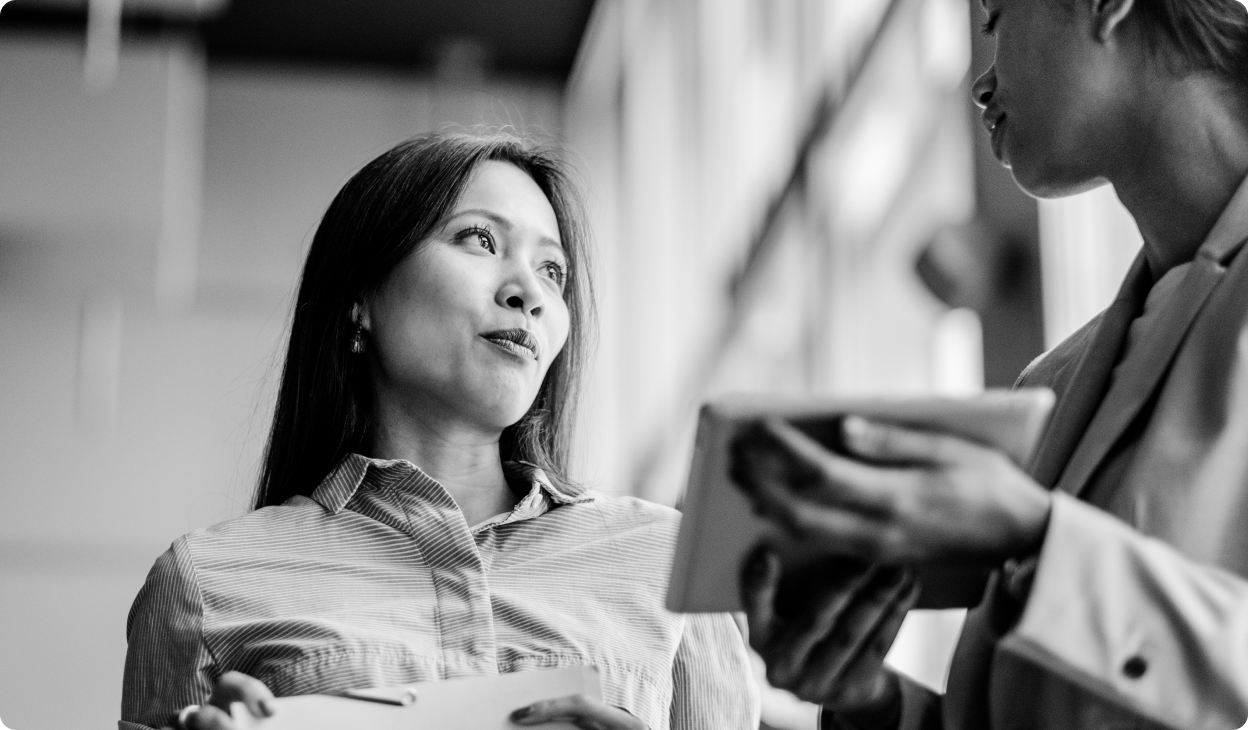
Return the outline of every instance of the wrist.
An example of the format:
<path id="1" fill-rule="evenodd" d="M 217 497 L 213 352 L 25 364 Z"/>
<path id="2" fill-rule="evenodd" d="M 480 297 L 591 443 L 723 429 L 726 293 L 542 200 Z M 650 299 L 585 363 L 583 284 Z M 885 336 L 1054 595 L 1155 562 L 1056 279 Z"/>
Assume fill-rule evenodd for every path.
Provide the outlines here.
<path id="1" fill-rule="evenodd" d="M 1019 521 L 1019 537 L 1010 557 L 1033 555 L 1039 553 L 1043 545 L 1049 522 L 1052 506 L 1052 496 L 1047 490 L 1037 489 L 1032 495 L 1033 499 L 1029 500 L 1027 508 Z"/>
<path id="2" fill-rule="evenodd" d="M 820 730 L 896 730 L 900 725 L 902 706 L 902 696 L 899 679 L 891 671 L 885 670 L 887 684 L 884 694 L 868 706 L 863 706 L 850 710 L 825 707 L 821 710 Z"/>

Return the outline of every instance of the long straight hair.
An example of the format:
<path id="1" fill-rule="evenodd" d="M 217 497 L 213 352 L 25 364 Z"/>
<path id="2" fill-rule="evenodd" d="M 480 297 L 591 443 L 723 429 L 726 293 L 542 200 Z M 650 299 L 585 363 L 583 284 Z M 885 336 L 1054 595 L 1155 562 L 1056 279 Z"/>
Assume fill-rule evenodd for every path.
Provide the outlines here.
<path id="1" fill-rule="evenodd" d="M 570 440 L 581 373 L 586 359 L 592 315 L 587 236 L 580 199 L 556 150 L 514 136 L 437 133 L 415 137 L 378 156 L 355 174 L 335 197 L 318 226 L 302 272 L 274 414 L 254 500 L 255 508 L 281 504 L 294 495 L 309 495 L 346 455 L 363 449 L 372 424 L 370 384 L 364 358 L 348 351 L 356 328 L 350 313 L 355 302 L 376 292 L 399 263 L 416 251 L 447 217 L 479 164 L 490 160 L 511 163 L 529 175 L 544 192 L 555 213 L 569 268 L 563 295 L 571 320 L 565 347 L 553 361 L 532 405 L 519 422 L 505 429 L 499 442 L 502 461 L 526 461 L 544 469 L 554 481 L 566 485 Z"/>

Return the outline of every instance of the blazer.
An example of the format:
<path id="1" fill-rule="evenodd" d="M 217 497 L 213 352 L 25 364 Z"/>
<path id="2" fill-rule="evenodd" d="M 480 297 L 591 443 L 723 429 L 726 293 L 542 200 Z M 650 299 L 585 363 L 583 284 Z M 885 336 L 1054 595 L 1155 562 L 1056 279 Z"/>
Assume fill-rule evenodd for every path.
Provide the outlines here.
<path id="1" fill-rule="evenodd" d="M 1134 263 L 1114 303 L 1096 319 L 1027 368 L 1018 384 L 1054 388 L 1059 402 L 1029 472 L 1041 484 L 1054 490 L 1050 520 L 1029 591 L 1020 591 L 1001 570 L 993 576 L 982 603 L 968 614 L 943 699 L 903 679 L 903 728 L 964 730 L 1239 729 L 1248 717 L 1248 252 L 1248 185 L 1245 181 L 1152 323 L 1135 344 L 1147 357 L 1129 357 L 1115 373 L 1130 324 L 1139 315 L 1152 283 L 1143 255 Z"/>

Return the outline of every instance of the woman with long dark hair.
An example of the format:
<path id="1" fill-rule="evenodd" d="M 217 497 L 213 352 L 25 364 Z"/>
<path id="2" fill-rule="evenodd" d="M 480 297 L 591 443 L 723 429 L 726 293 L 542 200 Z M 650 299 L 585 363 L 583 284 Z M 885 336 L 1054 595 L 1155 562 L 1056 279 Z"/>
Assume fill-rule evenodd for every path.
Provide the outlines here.
<path id="1" fill-rule="evenodd" d="M 605 703 L 574 696 L 518 709 L 514 720 L 525 725 L 559 720 L 600 729 L 756 728 L 758 711 L 742 635 L 729 616 L 679 616 L 662 609 L 662 593 L 677 523 L 676 512 L 646 502 L 588 492 L 567 479 L 568 441 L 587 341 L 590 304 L 586 238 L 574 190 L 555 155 L 513 137 L 437 134 L 406 141 L 368 164 L 349 181 L 330 205 L 312 241 L 294 310 L 290 341 L 253 512 L 179 539 L 153 568 L 130 613 L 121 727 L 230 728 L 229 704 L 241 700 L 257 716 L 270 712 L 269 698 L 574 665 L 593 665 L 600 671 Z"/>
<path id="2" fill-rule="evenodd" d="M 1020 376 L 1019 385 L 1052 387 L 1059 399 L 1036 458 L 1024 472 L 996 451 L 956 438 L 848 418 L 845 441 L 865 460 L 843 459 L 779 421 L 739 445 L 735 476 L 766 512 L 805 538 L 869 561 L 871 568 L 812 587 L 805 609 L 777 618 L 773 599 L 782 568 L 771 555 L 759 554 L 746 573 L 751 639 L 767 662 L 771 681 L 823 706 L 825 728 L 1071 729 L 1096 728 L 1239 728 L 1248 716 L 1248 241 L 1248 11 L 1238 0 L 984 0 L 985 32 L 997 38 L 996 63 L 973 86 L 995 152 L 1025 190 L 1036 196 L 1062 196 L 1110 182 L 1144 234 L 1144 247 L 1110 308 L 1033 364 Z M 937 561 L 998 566 L 980 605 L 968 614 L 943 698 L 887 670 L 882 660 L 918 590 L 904 565 Z"/>

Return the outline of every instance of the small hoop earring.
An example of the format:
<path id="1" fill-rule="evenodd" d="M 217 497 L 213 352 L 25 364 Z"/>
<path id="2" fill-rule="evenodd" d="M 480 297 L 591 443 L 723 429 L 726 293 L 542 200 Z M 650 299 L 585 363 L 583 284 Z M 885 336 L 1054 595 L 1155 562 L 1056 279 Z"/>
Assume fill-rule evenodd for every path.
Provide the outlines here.
<path id="1" fill-rule="evenodd" d="M 357 355 L 363 354 L 365 347 L 364 328 L 358 324 L 349 344 L 349 349 L 352 354 Z"/>

